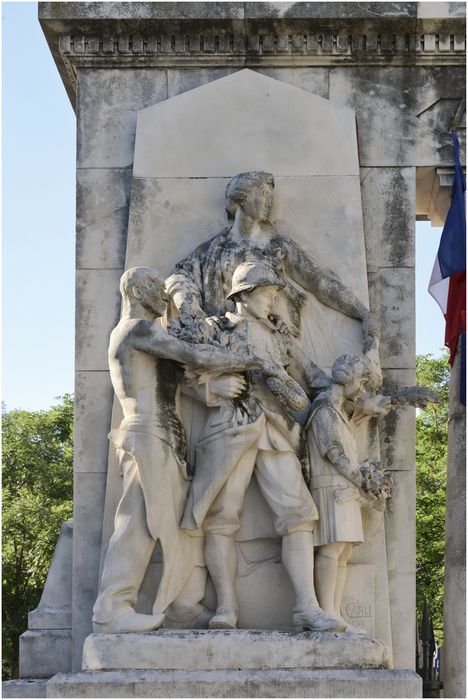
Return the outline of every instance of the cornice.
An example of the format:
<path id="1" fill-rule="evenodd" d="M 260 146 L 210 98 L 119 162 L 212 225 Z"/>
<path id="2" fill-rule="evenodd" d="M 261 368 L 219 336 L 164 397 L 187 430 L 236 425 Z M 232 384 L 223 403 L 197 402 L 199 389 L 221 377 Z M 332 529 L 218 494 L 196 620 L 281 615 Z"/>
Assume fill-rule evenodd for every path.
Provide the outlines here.
<path id="1" fill-rule="evenodd" d="M 339 16 L 335 17 L 277 16 L 258 15 L 251 17 L 240 17 L 240 3 L 228 3 L 224 16 L 214 12 L 216 5 L 223 9 L 223 3 L 194 3 L 190 5 L 212 5 L 212 14 L 194 13 L 189 19 L 180 12 L 177 17 L 137 17 L 135 11 L 131 16 L 116 18 L 77 16 L 73 3 L 56 3 L 75 11 L 74 17 L 44 17 L 44 8 L 41 13 L 41 23 L 72 103 L 75 101 L 78 70 L 93 68 L 124 68 L 253 67 L 376 66 L 464 66 L 466 57 L 465 38 L 465 17 L 421 18 L 405 14 L 373 17 Z M 169 3 L 169 10 L 185 9 L 186 3 Z M 75 3 L 85 6 L 91 11 L 93 3 Z M 399 3 L 406 9 L 410 4 Z"/>

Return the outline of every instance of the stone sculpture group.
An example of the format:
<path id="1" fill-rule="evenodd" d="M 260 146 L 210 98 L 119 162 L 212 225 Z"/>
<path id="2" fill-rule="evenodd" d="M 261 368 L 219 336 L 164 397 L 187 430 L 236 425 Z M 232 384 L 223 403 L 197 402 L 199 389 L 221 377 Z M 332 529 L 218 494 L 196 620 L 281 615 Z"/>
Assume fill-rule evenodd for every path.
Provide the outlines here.
<path id="1" fill-rule="evenodd" d="M 237 561 L 235 536 L 239 529 L 246 491 L 254 474 L 260 490 L 273 515 L 275 531 L 282 540 L 282 561 L 291 581 L 295 602 L 291 624 L 297 630 L 364 632 L 343 620 L 340 609 L 348 562 L 354 546 L 364 541 L 363 508 L 378 522 L 392 493 L 392 478 L 372 456 L 359 463 L 355 428 L 371 417 L 383 415 L 404 402 L 421 407 L 435 398 L 426 390 L 413 387 L 392 397 L 375 393 L 382 380 L 376 359 L 378 342 L 369 310 L 336 278 L 321 269 L 294 241 L 281 235 L 270 221 L 274 189 L 274 176 L 263 172 L 248 172 L 235 176 L 226 187 L 227 227 L 179 263 L 165 282 L 154 270 L 142 267 L 128 269 L 121 278 L 122 316 L 110 339 L 109 356 L 111 379 L 125 418 L 110 434 L 123 477 L 123 494 L 116 511 L 115 527 L 105 559 L 98 598 L 94 607 L 94 632 L 144 632 L 164 627 L 230 629 L 238 626 L 239 612 L 235 588 Z M 328 376 L 300 346 L 301 318 L 306 291 L 322 303 L 362 323 L 362 354 L 338 356 Z M 205 404 L 209 414 L 196 450 L 195 464 L 188 464 L 185 428 L 178 414 L 177 399 L 179 392 Z M 164 565 L 151 616 L 135 611 L 137 597 L 156 542 L 161 543 Z M 218 599 L 215 612 L 203 605 L 208 570 Z"/>

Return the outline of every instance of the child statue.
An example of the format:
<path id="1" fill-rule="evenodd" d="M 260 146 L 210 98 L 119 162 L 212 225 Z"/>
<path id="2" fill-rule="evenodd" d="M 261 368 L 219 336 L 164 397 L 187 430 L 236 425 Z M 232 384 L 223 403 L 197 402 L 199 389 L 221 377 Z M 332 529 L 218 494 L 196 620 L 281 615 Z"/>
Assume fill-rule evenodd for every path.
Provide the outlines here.
<path id="1" fill-rule="evenodd" d="M 314 543 L 317 548 L 315 562 L 315 589 L 320 606 L 327 614 L 341 619 L 341 603 L 346 575 L 346 567 L 354 547 L 364 541 L 362 508 L 373 508 L 383 513 L 392 490 L 392 480 L 390 474 L 382 468 L 380 464 L 367 459 L 359 464 L 355 429 L 360 422 L 374 416 L 385 415 L 397 405 L 410 404 L 424 408 L 428 401 L 437 402 L 438 398 L 434 393 L 423 387 L 405 387 L 393 396 L 367 395 L 360 399 L 368 378 L 368 368 L 365 360 L 353 355 L 342 355 L 334 363 L 332 369 L 332 384 L 313 401 L 306 427 L 311 465 L 311 492 L 319 512 L 319 519 L 314 531 Z M 365 630 L 348 625 L 346 631 L 365 634 Z"/>

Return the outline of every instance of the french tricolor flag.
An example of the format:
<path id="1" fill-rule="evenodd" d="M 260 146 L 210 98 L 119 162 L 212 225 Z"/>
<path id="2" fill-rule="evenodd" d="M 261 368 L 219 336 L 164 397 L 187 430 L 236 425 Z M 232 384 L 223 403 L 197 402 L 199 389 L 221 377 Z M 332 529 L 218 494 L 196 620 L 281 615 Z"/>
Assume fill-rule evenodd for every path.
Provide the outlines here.
<path id="1" fill-rule="evenodd" d="M 465 195 L 466 186 L 462 168 L 459 157 L 459 143 L 456 133 L 452 130 L 452 138 L 454 150 L 455 172 L 452 190 L 452 199 L 443 230 L 437 255 L 429 284 L 428 290 L 441 308 L 446 320 L 445 344 L 450 350 L 449 363 L 453 363 L 461 335 L 461 359 L 460 400 L 466 406 L 465 382 L 466 362 L 465 358 L 466 342 L 466 228 Z"/>

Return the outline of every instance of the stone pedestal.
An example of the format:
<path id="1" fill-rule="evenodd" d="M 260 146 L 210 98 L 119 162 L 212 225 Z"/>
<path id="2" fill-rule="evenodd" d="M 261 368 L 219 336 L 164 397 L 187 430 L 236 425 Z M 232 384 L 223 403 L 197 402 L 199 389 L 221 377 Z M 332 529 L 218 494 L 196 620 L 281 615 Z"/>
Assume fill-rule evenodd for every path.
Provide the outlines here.
<path id="1" fill-rule="evenodd" d="M 294 633 L 290 631 L 233 630 L 205 631 L 171 631 L 167 630 L 148 634 L 90 635 L 85 642 L 83 654 L 83 671 L 75 674 L 57 674 L 48 684 L 47 697 L 382 697 L 420 697 L 421 681 L 414 672 L 390 670 L 390 650 L 384 643 L 367 636 L 353 636 L 343 633 Z"/>
<path id="2" fill-rule="evenodd" d="M 254 630 L 197 630 L 185 631 L 164 630 L 156 632 L 141 634 L 91 634 L 84 643 L 82 669 L 86 671 L 133 670 L 244 670 L 360 668 L 389 668 L 391 663 L 389 649 L 384 643 L 371 637 L 344 633 L 310 632 L 297 633 L 287 630 L 274 631 Z"/>
<path id="3" fill-rule="evenodd" d="M 41 599 L 37 608 L 28 613 L 28 629 L 20 638 L 20 678 L 25 679 L 49 678 L 58 672 L 67 672 L 70 668 L 71 658 L 72 622 L 71 607 L 73 521 L 66 521 L 62 526 Z M 31 687 L 26 684 L 19 687 L 21 693 L 28 691 Z"/>

